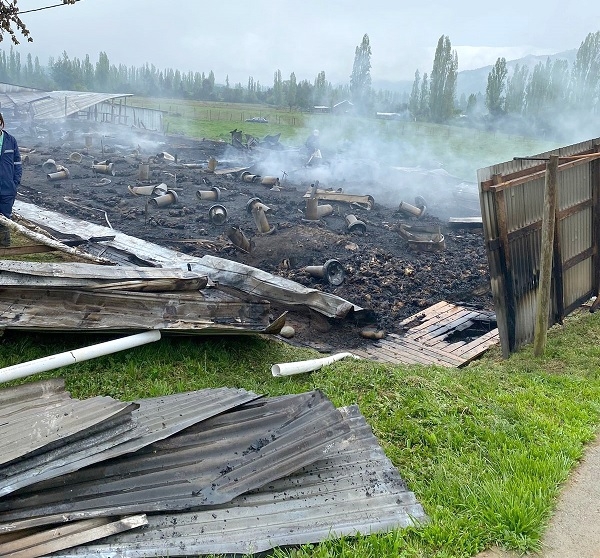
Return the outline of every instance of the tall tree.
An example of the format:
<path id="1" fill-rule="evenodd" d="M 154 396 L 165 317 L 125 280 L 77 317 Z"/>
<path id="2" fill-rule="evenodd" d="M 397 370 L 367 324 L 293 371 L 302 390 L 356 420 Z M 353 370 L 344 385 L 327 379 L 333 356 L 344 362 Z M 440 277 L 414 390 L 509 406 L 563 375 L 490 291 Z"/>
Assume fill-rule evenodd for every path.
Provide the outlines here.
<path id="1" fill-rule="evenodd" d="M 287 93 L 286 97 L 287 99 L 287 103 L 289 107 L 291 112 L 292 108 L 296 105 L 297 87 L 297 82 L 296 77 L 294 72 L 290 73 L 290 78 L 287 84 Z"/>
<path id="2" fill-rule="evenodd" d="M 409 99 L 408 107 L 410 112 L 415 119 L 419 116 L 420 94 L 420 74 L 418 68 L 415 72 L 415 76 L 412 87 L 411 93 Z"/>
<path id="3" fill-rule="evenodd" d="M 438 41 L 430 81 L 430 111 L 431 119 L 435 122 L 444 122 L 448 120 L 453 116 L 456 93 L 456 88 L 458 68 L 458 57 L 456 51 L 451 50 L 451 43 L 448 36 L 442 35 Z"/>
<path id="4" fill-rule="evenodd" d="M 327 81 L 325 71 L 321 71 L 315 79 L 314 84 L 313 97 L 313 101 L 315 105 L 323 105 L 327 103 L 327 99 L 329 91 L 329 84 Z"/>
<path id="5" fill-rule="evenodd" d="M 96 70 L 95 77 L 97 86 L 100 90 L 105 92 L 108 91 L 109 85 L 110 63 L 107 54 L 104 52 L 100 52 L 98 61 L 96 64 Z"/>
<path id="6" fill-rule="evenodd" d="M 506 83 L 508 72 L 505 58 L 501 57 L 497 61 L 488 75 L 486 91 L 486 107 L 492 116 L 500 116 L 504 111 Z"/>
<path id="7" fill-rule="evenodd" d="M 529 72 L 528 66 L 516 64 L 512 76 L 507 79 L 507 85 L 505 101 L 505 110 L 507 114 L 521 114 L 523 111 L 525 103 L 525 93 Z"/>
<path id="8" fill-rule="evenodd" d="M 370 73 L 371 65 L 371 55 L 372 53 L 368 34 L 365 34 L 360 45 L 356 47 L 352 73 L 350 77 L 350 88 L 352 100 L 360 112 L 365 112 L 369 109 L 371 89 L 371 77 Z"/>
<path id="9" fill-rule="evenodd" d="M 283 106 L 283 84 L 281 71 L 279 69 L 274 73 L 273 96 L 273 103 L 277 106 Z"/>
<path id="10" fill-rule="evenodd" d="M 428 119 L 429 115 L 430 105 L 430 91 L 428 75 L 427 73 L 424 73 L 423 78 L 421 84 L 421 89 L 419 99 L 419 105 L 418 114 L 424 119 Z"/>
<path id="11" fill-rule="evenodd" d="M 600 93 L 600 31 L 588 34 L 578 49 L 572 72 L 572 89 L 571 100 L 573 107 L 582 110 L 589 110 L 593 107 L 597 106 Z"/>
<path id="12" fill-rule="evenodd" d="M 530 79 L 526 88 L 526 98 L 525 113 L 532 121 L 539 122 L 544 113 L 548 98 L 548 94 L 550 86 L 551 64 L 549 57 L 545 63 L 539 62 L 534 68 Z"/>

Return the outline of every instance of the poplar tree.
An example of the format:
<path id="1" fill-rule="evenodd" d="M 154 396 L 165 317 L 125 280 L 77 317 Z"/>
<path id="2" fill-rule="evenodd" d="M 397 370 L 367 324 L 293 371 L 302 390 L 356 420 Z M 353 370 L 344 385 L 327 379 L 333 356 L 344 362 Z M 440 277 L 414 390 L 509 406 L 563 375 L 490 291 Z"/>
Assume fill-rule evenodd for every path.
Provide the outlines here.
<path id="1" fill-rule="evenodd" d="M 431 119 L 435 122 L 445 122 L 453 116 L 456 93 L 456 89 L 458 69 L 458 59 L 456 51 L 452 51 L 449 37 L 442 35 L 438 41 L 430 81 L 430 111 Z"/>
<path id="2" fill-rule="evenodd" d="M 408 107 L 414 119 L 418 117 L 419 112 L 420 90 L 420 74 L 418 68 L 415 72 L 415 77 L 409 99 Z"/>
<path id="3" fill-rule="evenodd" d="M 430 103 L 430 90 L 429 85 L 428 74 L 424 72 L 423 78 L 421 83 L 421 87 L 419 99 L 419 106 L 418 113 L 423 119 L 427 119 L 429 117 Z"/>
<path id="4" fill-rule="evenodd" d="M 498 116 L 504 112 L 506 81 L 508 72 L 506 62 L 506 58 L 498 58 L 488 76 L 486 91 L 486 106 L 491 115 Z"/>
<path id="5" fill-rule="evenodd" d="M 274 72 L 273 96 L 273 103 L 277 106 L 283 106 L 283 84 L 281 71 L 279 69 Z"/>
<path id="6" fill-rule="evenodd" d="M 505 110 L 507 114 L 520 114 L 523 112 L 525 101 L 525 93 L 529 72 L 528 66 L 516 64 L 512 76 L 507 79 L 507 86 L 505 102 Z"/>
<path id="7" fill-rule="evenodd" d="M 368 35 L 365 34 L 360 45 L 356 47 L 352 73 L 350 77 L 350 85 L 351 97 L 359 111 L 365 112 L 368 108 L 371 90 L 371 77 L 370 73 L 371 65 L 371 49 Z"/>
<path id="8" fill-rule="evenodd" d="M 590 109 L 598 104 L 600 93 L 599 85 L 600 81 L 600 31 L 593 33 L 589 33 L 578 49 L 575 62 L 573 66 L 571 88 L 571 102 L 573 107 L 577 109 Z"/>

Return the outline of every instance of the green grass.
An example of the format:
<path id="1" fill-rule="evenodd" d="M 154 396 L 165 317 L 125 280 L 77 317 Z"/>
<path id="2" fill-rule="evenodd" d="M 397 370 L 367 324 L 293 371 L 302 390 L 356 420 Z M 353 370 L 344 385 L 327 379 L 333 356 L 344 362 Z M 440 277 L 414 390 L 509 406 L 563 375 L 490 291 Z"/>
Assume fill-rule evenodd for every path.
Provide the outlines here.
<path id="1" fill-rule="evenodd" d="M 338 150 L 347 140 L 363 146 L 364 157 L 379 160 L 393 153 L 394 165 L 411 167 L 420 165 L 430 169 L 434 164 L 465 180 L 476 181 L 477 169 L 510 160 L 515 156 L 530 156 L 561 146 L 555 143 L 536 139 L 471 129 L 457 126 L 439 125 L 421 122 L 388 121 L 379 119 L 329 114 L 308 114 L 262 105 L 255 105 L 134 97 L 130 101 L 132 105 L 168 111 L 164 119 L 166 131 L 170 133 L 231 142 L 231 130 L 242 129 L 244 133 L 261 138 L 266 135 L 281 134 L 281 141 L 285 146 L 300 147 L 314 127 L 321 131 L 322 145 L 330 150 Z M 245 119 L 258 116 L 267 118 L 269 124 L 247 123 Z"/>
<path id="2" fill-rule="evenodd" d="M 67 367 L 41 376 L 64 377 L 69 391 L 79 399 L 100 394 L 127 400 L 217 386 L 240 387 L 271 396 L 320 388 L 338 406 L 357 404 L 383 447 L 431 518 L 429 525 L 383 534 L 337 540 L 293 550 L 277 550 L 275 556 L 312 557 L 467 557 L 493 545 L 524 551 L 537 550 L 561 484 L 584 451 L 584 444 L 593 438 L 600 421 L 600 349 L 592 340 L 600 338 L 600 315 L 582 313 L 570 317 L 562 327 L 550 330 L 545 357 L 535 358 L 529 347 L 505 361 L 496 347 L 464 370 L 414 366 L 388 366 L 365 361 L 342 361 L 314 373 L 274 379 L 269 372 L 273 363 L 315 357 L 315 353 L 260 337 L 185 338 L 177 337 Z M 103 341 L 106 337 L 8 333 L 0 344 L 0 365 L 4 366 Z"/>

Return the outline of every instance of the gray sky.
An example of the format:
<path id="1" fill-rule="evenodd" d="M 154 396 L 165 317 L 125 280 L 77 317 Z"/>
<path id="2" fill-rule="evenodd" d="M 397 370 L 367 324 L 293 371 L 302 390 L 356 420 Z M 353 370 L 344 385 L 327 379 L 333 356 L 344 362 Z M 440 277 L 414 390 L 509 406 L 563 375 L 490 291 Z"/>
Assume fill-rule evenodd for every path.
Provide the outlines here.
<path id="1" fill-rule="evenodd" d="M 275 70 L 280 69 L 285 80 L 293 70 L 298 80 L 313 80 L 320 71 L 325 71 L 327 79 L 335 84 L 348 82 L 356 48 L 365 33 L 369 35 L 372 52 L 372 80 L 413 80 L 415 69 L 430 73 L 438 38 L 447 34 L 458 55 L 460 71 L 493 64 L 500 55 L 510 60 L 529 54 L 550 54 L 579 47 L 588 33 L 600 30 L 600 3 L 587 0 L 542 0 L 490 2 L 468 0 L 413 2 L 406 8 L 400 0 L 327 0 L 305 0 L 301 2 L 286 0 L 80 0 L 77 4 L 27 13 L 21 16 L 35 40 L 31 45 L 22 40 L 18 48 L 23 61 L 29 52 L 45 65 L 50 57 L 58 58 L 65 50 L 70 58 L 84 58 L 88 53 L 93 64 L 101 51 L 107 53 L 110 63 L 140 66 L 148 62 L 160 69 L 171 68 L 186 71 L 214 71 L 217 83 L 224 83 L 227 74 L 232 85 L 239 81 L 245 86 L 250 75 L 264 85 L 272 85 Z M 57 4 L 61 0 L 17 0 L 21 11 Z M 9 49 L 10 43 L 6 35 L 0 48 Z"/>

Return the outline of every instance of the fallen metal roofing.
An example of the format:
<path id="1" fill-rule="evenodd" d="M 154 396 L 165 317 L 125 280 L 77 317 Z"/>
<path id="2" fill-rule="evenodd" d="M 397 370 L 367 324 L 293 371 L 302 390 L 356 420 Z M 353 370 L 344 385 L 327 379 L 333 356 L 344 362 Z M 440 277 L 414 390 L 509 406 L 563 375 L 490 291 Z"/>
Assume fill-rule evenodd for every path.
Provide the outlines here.
<path id="1" fill-rule="evenodd" d="M 44 453 L 27 459 L 13 460 L 12 464 L 4 466 L 0 475 L 0 496 L 8 494 L 20 488 L 71 473 L 92 464 L 129 453 L 166 438 L 190 426 L 231 409 L 259 398 L 257 394 L 241 389 L 217 388 L 141 400 L 130 404 L 119 403 L 128 406 L 130 412 L 129 421 L 95 432 L 88 432 L 87 436 L 55 450 L 50 444 L 43 444 Z M 1 390 L 0 420 L 6 414 L 7 418 L 0 427 L 0 436 L 7 441 L 7 448 L 22 454 L 28 449 L 19 430 L 28 426 L 12 421 L 20 407 L 29 416 L 46 416 L 52 412 L 56 414 L 62 412 L 66 404 L 77 404 L 82 428 L 95 417 L 90 413 L 87 417 L 83 411 L 96 411 L 96 406 L 91 407 L 90 400 L 80 401 L 65 398 L 68 393 L 60 392 L 59 384 L 53 384 L 51 388 L 32 389 L 29 384 Z M 16 397 L 19 392 L 32 394 L 31 400 L 9 404 L 2 402 L 9 399 L 11 393 Z M 53 390 L 51 397 L 35 398 L 36 392 Z M 33 437 L 36 433 L 45 434 L 37 429 L 28 430 Z M 3 451 L 2 458 L 10 454 Z M 0 500 L 0 507 L 7 500 Z M 65 403 L 58 408 L 59 402 Z"/>
<path id="2" fill-rule="evenodd" d="M 339 409 L 352 430 L 351 443 L 333 455 L 295 473 L 235 499 L 228 504 L 185 513 L 148 516 L 148 526 L 135 531 L 109 537 L 98 543 L 72 548 L 56 555 L 61 557 L 90 556 L 116 557 L 177 556 L 226 553 L 239 554 L 263 552 L 276 547 L 320 542 L 337 537 L 388 531 L 409 526 L 418 526 L 428 521 L 424 510 L 402 480 L 397 470 L 385 455 L 356 406 Z"/>
<path id="3" fill-rule="evenodd" d="M 130 422 L 132 412 L 139 405 L 117 401 L 112 398 L 99 396 L 82 401 L 65 397 L 59 394 L 47 394 L 41 398 L 23 398 L 10 403 L 4 403 L 0 409 L 0 437 L 3 443 L 0 458 L 3 473 L 0 477 L 0 495 L 11 490 L 11 474 L 20 469 L 30 460 L 46 461 L 56 455 L 68 455 L 76 443 L 83 440 L 88 440 L 95 435 L 112 430 Z M 19 387 L 7 389 L 17 391 Z M 127 428 L 133 428 L 133 423 Z"/>
<path id="4" fill-rule="evenodd" d="M 143 556 L 257 552 L 278 546 L 315 542 L 344 535 L 366 534 L 422 524 L 428 517 L 385 454 L 356 406 L 337 410 L 320 391 L 267 399 L 243 390 L 224 388 L 142 400 L 134 413 L 145 435 L 95 455 L 92 449 L 78 465 L 94 465 L 36 483 L 0 499 L 0 544 L 9 543 L 25 550 L 19 556 L 37 556 L 44 552 L 56 551 L 62 556 Z M 45 525 L 54 525 L 54 532 L 65 532 L 64 524 L 100 516 L 113 517 L 132 509 L 152 511 L 147 527 L 103 538 L 101 542 L 86 546 L 87 541 L 97 539 L 94 528 L 54 544 Z M 0 402 L 14 404 L 45 395 L 61 395 L 61 383 L 41 383 L 0 390 Z M 79 533 L 77 525 L 65 528 Z M 124 448 L 137 453 L 122 454 Z"/>
<path id="5" fill-rule="evenodd" d="M 66 263 L 32 262 L 0 260 L 0 287 L 25 286 L 58 287 L 72 289 L 99 290 L 118 290 L 156 292 L 168 290 L 183 290 L 187 291 L 202 289 L 207 286 L 208 277 L 179 268 L 159 268 L 135 266 L 130 267 L 104 266 L 96 264 L 72 262 Z"/>
<path id="6" fill-rule="evenodd" d="M 73 546 L 80 545 L 118 533 L 128 530 L 137 528 L 147 524 L 146 515 L 138 515 L 115 520 L 108 518 L 99 518 L 70 523 L 56 528 L 52 528 L 23 537 L 5 542 L 0 537 L 0 556 L 10 556 L 14 558 L 33 558 L 46 555 L 53 552 L 64 550 Z"/>
<path id="7" fill-rule="evenodd" d="M 25 518 L 46 516 L 44 522 L 54 517 L 59 522 L 65 514 L 79 518 L 119 515 L 128 513 L 194 509 L 225 503 L 242 494 L 293 473 L 321 459 L 334 455 L 348 443 L 350 428 L 342 415 L 322 393 L 316 391 L 303 394 L 260 400 L 204 422 L 162 442 L 154 444 L 136 453 L 67 475 L 46 483 L 33 485 L 10 498 L 0 499 L 0 521 L 13 521 Z"/>
<path id="8" fill-rule="evenodd" d="M 81 239 L 114 236 L 113 240 L 108 240 L 102 243 L 104 257 L 108 256 L 105 247 L 111 247 L 122 253 L 129 253 L 139 262 L 145 262 L 147 266 L 168 267 L 180 267 L 199 274 L 205 274 L 213 281 L 227 287 L 233 288 L 253 296 L 282 303 L 289 306 L 301 306 L 310 308 L 329 317 L 343 318 L 352 311 L 356 313 L 363 311 L 363 309 L 336 295 L 305 287 L 295 282 L 234 261 L 206 255 L 200 258 L 174 251 L 140 239 L 120 233 L 112 229 L 50 211 L 28 203 L 15 201 L 14 212 L 29 221 L 57 235 L 72 235 L 75 230 Z"/>

